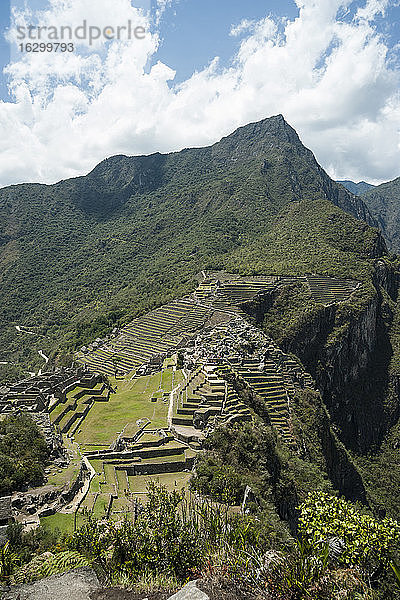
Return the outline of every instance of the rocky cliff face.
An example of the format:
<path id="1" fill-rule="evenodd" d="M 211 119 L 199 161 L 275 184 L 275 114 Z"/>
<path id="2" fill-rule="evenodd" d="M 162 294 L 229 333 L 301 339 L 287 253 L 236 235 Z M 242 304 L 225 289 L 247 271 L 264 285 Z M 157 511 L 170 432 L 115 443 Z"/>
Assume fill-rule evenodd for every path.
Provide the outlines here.
<path id="1" fill-rule="evenodd" d="M 393 318 L 393 306 L 399 286 L 399 274 L 395 266 L 382 258 L 375 262 L 375 273 L 372 284 L 365 283 L 345 304 L 326 306 L 310 313 L 310 318 L 304 321 L 294 337 L 286 337 L 281 345 L 284 351 L 292 353 L 299 357 L 316 381 L 333 422 L 338 428 L 340 438 L 348 448 L 364 453 L 374 445 L 380 443 L 390 427 L 398 418 L 400 403 L 400 376 L 389 372 L 389 365 L 393 353 L 389 333 Z M 390 392 L 393 404 L 389 410 L 386 400 Z"/>
<path id="2" fill-rule="evenodd" d="M 368 207 L 369 211 L 377 222 L 384 235 L 389 248 L 397 253 L 400 248 L 400 232 L 399 217 L 400 211 L 399 207 L 400 185 L 400 177 L 394 180 L 375 187 L 363 194 L 363 201 Z"/>
<path id="3" fill-rule="evenodd" d="M 367 206 L 361 198 L 350 192 L 342 186 L 338 185 L 329 178 L 323 169 L 319 167 L 321 176 L 323 183 L 323 188 L 327 198 L 337 206 L 346 212 L 350 213 L 358 219 L 365 222 L 374 227 L 378 227 L 378 223 L 374 216 L 371 213 Z"/>
<path id="4" fill-rule="evenodd" d="M 317 382 L 334 423 L 340 428 L 341 439 L 349 446 L 355 449 L 365 450 L 374 443 L 379 441 L 383 433 L 383 407 L 380 401 L 371 406 L 368 397 L 369 393 L 368 368 L 377 345 L 378 315 L 378 299 L 376 295 L 365 306 L 358 318 L 353 318 L 335 330 L 336 312 L 334 308 L 324 311 L 306 328 L 313 333 L 311 337 L 304 336 L 299 346 L 295 340 L 289 343 L 290 350 L 298 355 L 307 365 L 312 350 L 313 364 L 308 365 Z M 308 349 L 305 353 L 301 350 L 308 345 Z M 329 318 L 325 317 L 329 311 Z"/>
<path id="5" fill-rule="evenodd" d="M 390 262 L 380 259 L 375 262 L 374 287 L 381 287 L 389 295 L 392 300 L 397 301 L 398 292 L 400 287 L 400 274 L 397 260 L 396 259 Z"/>
<path id="6" fill-rule="evenodd" d="M 352 310 L 344 306 L 336 308 L 334 327 L 325 344 L 320 350 L 320 363 L 317 367 L 316 376 L 325 400 L 334 421 L 339 425 L 342 438 L 346 445 L 358 451 L 364 452 L 375 445 L 379 445 L 389 429 L 396 421 L 399 415 L 400 401 L 398 380 L 399 376 L 389 369 L 393 353 L 390 331 L 393 321 L 394 304 L 390 301 L 396 299 L 399 282 L 399 276 L 394 267 L 382 261 L 377 261 L 370 295 Z M 392 407 L 388 405 L 388 396 L 392 395 Z"/>
<path id="7" fill-rule="evenodd" d="M 343 444 L 339 440 L 331 424 L 328 412 L 324 410 L 324 416 L 319 425 L 319 437 L 326 462 L 326 469 L 334 487 L 347 499 L 355 502 L 356 501 L 367 504 L 366 492 L 362 478 Z"/>

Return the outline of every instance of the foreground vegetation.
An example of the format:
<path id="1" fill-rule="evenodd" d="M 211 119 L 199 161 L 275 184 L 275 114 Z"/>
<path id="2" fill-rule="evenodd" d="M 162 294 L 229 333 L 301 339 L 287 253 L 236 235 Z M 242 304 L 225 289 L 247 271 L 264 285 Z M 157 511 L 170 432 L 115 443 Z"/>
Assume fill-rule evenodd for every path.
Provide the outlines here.
<path id="1" fill-rule="evenodd" d="M 296 538 L 292 538 L 283 530 L 277 537 L 275 527 L 263 512 L 257 511 L 250 515 L 239 514 L 228 505 L 215 504 L 205 499 L 186 497 L 182 493 L 170 492 L 153 482 L 148 489 L 148 502 L 135 517 L 116 522 L 96 519 L 89 514 L 86 523 L 74 533 L 58 539 L 41 530 L 23 536 L 18 525 L 10 526 L 10 541 L 0 557 L 0 576 L 3 581 L 27 582 L 77 566 L 92 565 L 106 584 L 153 590 L 160 586 L 172 591 L 189 579 L 201 577 L 206 588 L 212 588 L 217 597 L 269 600 L 334 599 L 394 599 L 400 597 L 395 587 L 400 536 L 400 525 L 388 519 L 377 521 L 370 516 L 362 514 L 351 504 L 328 494 L 310 493 L 299 508 L 300 518 Z"/>

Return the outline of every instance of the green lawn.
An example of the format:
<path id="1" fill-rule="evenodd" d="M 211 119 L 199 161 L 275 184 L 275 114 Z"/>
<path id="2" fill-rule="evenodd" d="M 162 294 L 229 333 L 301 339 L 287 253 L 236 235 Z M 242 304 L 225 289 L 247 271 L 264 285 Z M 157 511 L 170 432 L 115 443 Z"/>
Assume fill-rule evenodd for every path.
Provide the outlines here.
<path id="1" fill-rule="evenodd" d="M 168 404 L 160 400 L 154 403 L 150 402 L 152 395 L 160 389 L 161 375 L 163 379 L 163 389 L 167 392 L 171 390 L 172 372 L 166 370 L 163 374 L 159 373 L 152 376 L 141 377 L 132 381 L 128 379 L 120 380 L 110 379 L 113 387 L 117 386 L 116 394 L 111 394 L 109 402 L 105 403 L 96 403 L 91 410 L 81 426 L 81 432 L 76 434 L 75 438 L 81 446 L 87 449 L 87 444 L 111 444 L 128 423 L 130 435 L 137 430 L 136 421 L 146 417 L 151 420 L 150 428 L 157 428 L 166 427 L 166 421 L 168 410 Z"/>
<path id="2" fill-rule="evenodd" d="M 161 388 L 165 391 L 170 391 L 171 389 L 173 373 L 171 370 L 164 370 L 162 374 Z"/>
<path id="3" fill-rule="evenodd" d="M 80 446 L 83 453 L 88 452 L 95 452 L 101 450 L 103 450 L 109 448 L 109 444 L 96 445 L 94 444 L 83 444 Z M 84 424 L 82 424 L 80 428 L 81 429 Z"/>
<path id="4" fill-rule="evenodd" d="M 100 477 L 102 477 L 103 473 L 103 461 L 101 460 L 92 460 L 91 458 L 90 462 L 93 467 L 97 473 L 101 474 Z"/>
<path id="5" fill-rule="evenodd" d="M 184 461 L 185 459 L 185 455 L 183 452 L 182 454 L 178 454 L 170 456 L 155 457 L 151 458 L 146 458 L 142 460 L 140 464 L 154 464 L 176 462 Z"/>
<path id="6" fill-rule="evenodd" d="M 43 517 L 41 520 L 41 525 L 50 530 L 54 530 L 58 529 L 61 533 L 72 533 L 74 530 L 74 514 L 67 514 L 57 513 L 48 517 Z M 83 525 L 85 521 L 85 517 L 81 514 L 78 513 L 77 518 L 77 528 Z"/>
<path id="7" fill-rule="evenodd" d="M 93 510 L 93 515 L 98 518 L 103 517 L 105 514 L 107 510 L 109 502 L 110 497 L 110 493 L 103 493 L 98 496 Z"/>
<path id="8" fill-rule="evenodd" d="M 114 486 L 116 485 L 115 474 L 115 469 L 113 465 L 106 463 L 104 465 L 105 482 L 106 480 L 107 485 L 115 487 Z"/>
<path id="9" fill-rule="evenodd" d="M 116 477 L 118 484 L 118 489 L 119 495 L 123 494 L 124 490 L 128 488 L 128 484 L 126 474 L 127 473 L 123 470 L 116 469 L 115 471 Z"/>
<path id="10" fill-rule="evenodd" d="M 52 410 L 50 414 L 51 416 L 51 421 L 54 422 L 57 417 L 63 412 L 66 407 L 68 403 L 68 401 L 66 402 L 61 402 Z"/>
<path id="11" fill-rule="evenodd" d="M 97 494 L 92 492 L 88 492 L 88 493 L 85 498 L 85 499 L 82 503 L 80 509 L 85 508 L 88 510 L 92 511 L 94 507 L 94 503 L 97 497 Z"/>
<path id="12" fill-rule="evenodd" d="M 189 481 L 191 477 L 191 473 L 183 472 L 179 472 L 175 473 L 171 473 L 159 474 L 154 476 L 140 475 L 128 477 L 130 487 L 130 491 L 143 497 L 146 497 L 147 484 L 151 481 L 158 481 L 170 491 L 174 490 L 179 491 L 185 488 L 187 489 Z"/>
<path id="13" fill-rule="evenodd" d="M 174 387 L 175 387 L 184 381 L 184 376 L 181 370 L 177 371 L 175 371 L 174 376 Z"/>

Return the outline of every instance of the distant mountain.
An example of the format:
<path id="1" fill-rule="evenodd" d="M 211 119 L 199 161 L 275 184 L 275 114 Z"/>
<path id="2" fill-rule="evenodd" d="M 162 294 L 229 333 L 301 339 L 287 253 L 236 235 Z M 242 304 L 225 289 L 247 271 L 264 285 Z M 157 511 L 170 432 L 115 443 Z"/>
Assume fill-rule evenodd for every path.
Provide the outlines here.
<path id="1" fill-rule="evenodd" d="M 376 187 L 369 183 L 362 181 L 358 183 L 355 183 L 349 180 L 340 180 L 336 182 L 343 185 L 347 190 L 356 195 L 361 196 L 370 190 L 370 189 Z"/>
<path id="2" fill-rule="evenodd" d="M 398 253 L 400 252 L 400 177 L 395 180 L 385 183 L 373 188 L 364 195 L 363 199 L 372 214 L 378 223 L 383 233 L 389 248 Z"/>

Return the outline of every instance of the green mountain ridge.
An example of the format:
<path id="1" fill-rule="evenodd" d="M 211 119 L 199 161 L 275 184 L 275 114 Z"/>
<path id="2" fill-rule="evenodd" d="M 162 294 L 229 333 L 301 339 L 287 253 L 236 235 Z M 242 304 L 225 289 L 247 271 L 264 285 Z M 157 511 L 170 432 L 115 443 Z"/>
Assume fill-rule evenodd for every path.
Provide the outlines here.
<path id="1" fill-rule="evenodd" d="M 400 252 L 400 178 L 397 178 L 392 181 L 382 184 L 367 192 L 363 196 L 363 200 L 376 220 L 386 239 L 388 246 L 395 252 Z"/>
<path id="2" fill-rule="evenodd" d="M 356 195 L 361 196 L 370 190 L 375 187 L 374 185 L 363 181 L 356 183 L 352 181 L 348 180 L 338 180 L 337 182 L 344 186 L 347 190 Z"/>
<path id="3" fill-rule="evenodd" d="M 316 161 L 312 153 L 302 145 L 295 132 L 280 115 L 241 128 L 211 147 L 185 150 L 178 153 L 137 157 L 116 156 L 105 160 L 86 176 L 59 182 L 55 185 L 25 184 L 0 189 L 0 295 L 2 328 L 0 342 L 5 353 L 1 360 L 39 366 L 41 360 L 31 350 L 34 336 L 16 335 L 15 325 L 31 327 L 41 336 L 39 346 L 46 354 L 58 346 L 62 330 L 66 346 L 73 347 L 121 318 L 125 320 L 142 311 L 193 288 L 192 278 L 197 271 L 208 266 L 223 266 L 234 261 L 236 268 L 305 271 L 319 268 L 333 274 L 348 270 L 327 258 L 325 264 L 316 258 L 325 246 L 347 248 L 340 231 L 335 231 L 335 221 L 358 231 L 357 235 L 379 245 L 382 241 L 363 226 L 337 212 L 334 205 L 371 224 L 375 223 L 362 201 L 331 180 Z M 287 228 L 281 225 L 285 219 L 313 218 L 310 211 L 319 211 L 321 216 L 313 234 L 324 237 L 312 257 L 287 245 L 292 243 Z M 247 254 L 252 245 L 264 247 L 264 242 L 270 244 L 271 260 L 265 254 L 260 264 Z M 287 259 L 288 249 L 297 263 L 304 254 L 304 264 L 297 266 Z M 331 211 L 330 227 L 323 222 Z M 96 317 L 100 318 L 99 326 L 91 324 Z"/>

